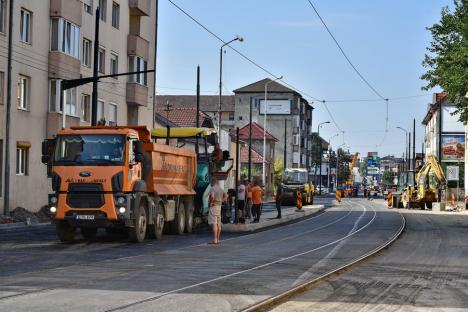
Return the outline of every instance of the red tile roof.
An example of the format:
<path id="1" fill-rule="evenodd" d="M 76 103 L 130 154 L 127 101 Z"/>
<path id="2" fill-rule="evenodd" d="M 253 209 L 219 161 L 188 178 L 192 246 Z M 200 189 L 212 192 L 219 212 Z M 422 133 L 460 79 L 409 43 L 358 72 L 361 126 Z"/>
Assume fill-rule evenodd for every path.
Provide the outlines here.
<path id="1" fill-rule="evenodd" d="M 249 146 L 247 145 L 242 145 L 240 149 L 240 162 L 243 163 L 248 163 L 249 161 Z M 252 148 L 252 163 L 263 163 L 263 158 L 261 154 Z M 266 161 L 266 163 L 269 163 L 269 161 Z"/>
<path id="2" fill-rule="evenodd" d="M 255 122 L 253 122 L 252 125 L 252 139 L 255 140 L 263 140 L 263 134 L 264 128 Z M 239 135 L 241 140 L 248 140 L 249 138 L 249 124 L 247 124 L 239 130 Z M 270 133 L 267 130 L 265 136 L 267 141 L 268 140 L 273 140 L 278 142 L 279 140 Z"/>
<path id="3" fill-rule="evenodd" d="M 161 121 L 161 122 L 165 123 L 168 116 L 169 121 L 178 127 L 196 127 L 196 108 L 173 108 L 167 113 L 164 108 L 156 108 L 155 111 L 156 119 Z M 199 112 L 199 117 L 201 127 L 206 120 L 211 118 L 208 115 L 202 112 Z"/>

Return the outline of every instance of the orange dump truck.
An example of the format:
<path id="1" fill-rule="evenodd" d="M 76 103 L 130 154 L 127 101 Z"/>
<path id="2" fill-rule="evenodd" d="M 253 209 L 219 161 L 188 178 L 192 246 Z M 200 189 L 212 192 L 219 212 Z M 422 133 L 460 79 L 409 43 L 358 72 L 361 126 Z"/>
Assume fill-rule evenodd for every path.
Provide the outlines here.
<path id="1" fill-rule="evenodd" d="M 54 139 L 44 141 L 42 148 L 42 162 L 48 165 L 48 173 L 51 178 L 53 193 L 49 195 L 49 210 L 55 214 L 57 236 L 65 242 L 73 241 L 77 227 L 85 238 L 94 238 L 98 228 L 104 228 L 109 232 L 125 229 L 133 241 L 141 243 L 146 237 L 161 238 L 164 228 L 179 234 L 192 231 L 194 218 L 194 205 L 197 164 L 197 158 L 195 153 L 186 149 L 153 143 L 149 129 L 144 126 L 131 126 L 111 127 L 102 126 L 98 127 L 75 127 L 60 131 Z"/>

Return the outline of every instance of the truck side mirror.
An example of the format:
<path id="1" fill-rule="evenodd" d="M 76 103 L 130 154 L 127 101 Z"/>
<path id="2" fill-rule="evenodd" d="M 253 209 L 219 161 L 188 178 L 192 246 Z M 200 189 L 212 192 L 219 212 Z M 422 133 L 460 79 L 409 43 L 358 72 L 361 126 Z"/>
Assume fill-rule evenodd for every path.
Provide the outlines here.
<path id="1" fill-rule="evenodd" d="M 49 155 L 49 142 L 48 140 L 44 140 L 42 143 L 42 155 Z"/>
<path id="2" fill-rule="evenodd" d="M 48 164 L 50 160 L 50 159 L 49 155 L 42 155 L 41 158 L 41 162 L 44 164 Z"/>
<path id="3" fill-rule="evenodd" d="M 51 153 L 53 152 L 55 141 L 55 139 L 47 139 L 42 142 L 42 153 L 41 162 L 46 165 L 49 164 L 51 157 Z"/>
<path id="4" fill-rule="evenodd" d="M 145 153 L 143 146 L 143 142 L 141 141 L 135 141 L 134 154 L 135 152 L 135 161 L 138 162 L 143 162 L 144 158 L 144 151 Z"/>

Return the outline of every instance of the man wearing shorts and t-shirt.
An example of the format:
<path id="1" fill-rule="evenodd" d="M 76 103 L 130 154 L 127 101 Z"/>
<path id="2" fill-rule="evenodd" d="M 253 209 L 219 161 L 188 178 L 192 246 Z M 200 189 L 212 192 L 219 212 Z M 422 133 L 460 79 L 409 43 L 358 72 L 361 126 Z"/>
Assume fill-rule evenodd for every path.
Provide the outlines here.
<path id="1" fill-rule="evenodd" d="M 219 244 L 220 240 L 221 228 L 221 206 L 223 202 L 227 199 L 227 195 L 224 191 L 220 186 L 216 178 L 211 178 L 211 189 L 209 193 L 209 205 L 208 224 L 212 225 L 213 235 L 213 239 L 209 244 Z"/>

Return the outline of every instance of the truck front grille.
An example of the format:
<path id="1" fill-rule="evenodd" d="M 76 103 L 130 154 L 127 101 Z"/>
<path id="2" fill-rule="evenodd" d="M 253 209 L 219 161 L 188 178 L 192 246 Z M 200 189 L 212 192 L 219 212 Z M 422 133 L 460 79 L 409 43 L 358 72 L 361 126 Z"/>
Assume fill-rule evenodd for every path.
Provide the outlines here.
<path id="1" fill-rule="evenodd" d="M 104 204 L 104 198 L 103 189 L 101 184 L 87 184 L 71 183 L 69 185 L 67 197 L 67 205 L 72 208 L 101 208 Z"/>

